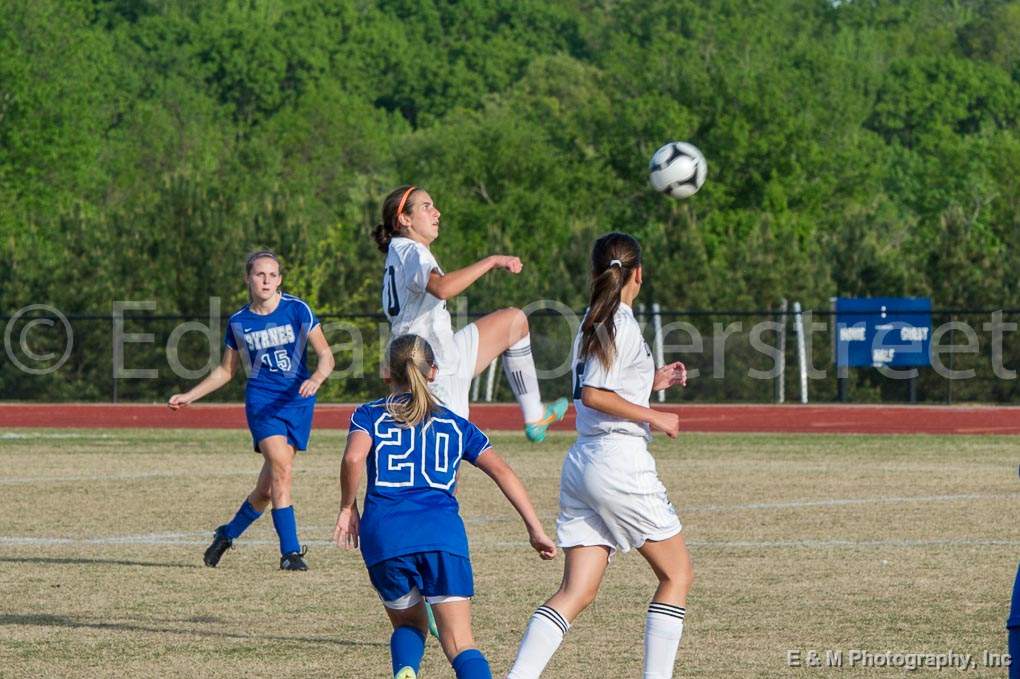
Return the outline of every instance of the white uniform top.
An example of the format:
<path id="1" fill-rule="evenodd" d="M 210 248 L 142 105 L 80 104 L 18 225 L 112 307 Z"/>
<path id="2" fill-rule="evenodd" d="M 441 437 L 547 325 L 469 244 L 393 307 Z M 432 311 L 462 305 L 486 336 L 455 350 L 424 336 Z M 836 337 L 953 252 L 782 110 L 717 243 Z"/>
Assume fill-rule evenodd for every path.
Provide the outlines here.
<path id="1" fill-rule="evenodd" d="M 390 323 L 392 335 L 416 334 L 428 341 L 434 351 L 440 375 L 456 372 L 459 359 L 456 348 L 450 315 L 446 308 L 446 302 L 426 291 L 431 272 L 444 273 L 429 249 L 417 241 L 404 237 L 395 237 L 390 242 L 385 263 L 382 290 L 382 307 Z"/>
<path id="2" fill-rule="evenodd" d="M 646 424 L 615 417 L 584 405 L 581 399 L 581 387 L 588 386 L 613 391 L 625 400 L 649 408 L 649 399 L 654 379 L 655 367 L 651 351 L 643 338 L 640 327 L 630 306 L 621 303 L 614 317 L 615 329 L 615 354 L 608 371 L 596 357 L 579 358 L 582 336 L 579 330 L 573 345 L 574 389 L 573 397 L 576 415 L 576 427 L 580 437 L 594 437 L 612 434 L 623 434 L 651 440 L 650 428 Z"/>

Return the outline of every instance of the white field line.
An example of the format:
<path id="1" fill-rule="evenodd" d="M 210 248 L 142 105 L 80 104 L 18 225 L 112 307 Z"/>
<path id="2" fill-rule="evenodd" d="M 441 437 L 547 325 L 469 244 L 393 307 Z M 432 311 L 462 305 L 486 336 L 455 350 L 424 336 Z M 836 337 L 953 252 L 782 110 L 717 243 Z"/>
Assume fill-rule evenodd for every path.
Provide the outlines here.
<path id="1" fill-rule="evenodd" d="M 988 494 L 971 494 L 915 496 L 896 496 L 861 498 L 802 500 L 768 503 L 756 503 L 731 505 L 680 506 L 680 514 L 708 512 L 718 512 L 752 510 L 773 510 L 824 507 L 833 507 L 878 504 L 899 504 L 915 502 L 949 502 L 975 500 L 999 500 L 1020 498 L 1020 493 Z"/>
<path id="2" fill-rule="evenodd" d="M 774 540 L 727 541 L 691 540 L 687 544 L 692 547 L 702 549 L 851 549 L 885 547 L 889 548 L 998 546 L 1011 548 L 1020 546 L 1020 540 L 947 538 L 943 539 L 829 540 L 808 539 L 800 540 Z M 36 546 L 41 547 L 71 546 L 75 547 L 128 545 L 133 546 L 208 546 L 210 531 L 183 533 L 162 533 L 110 536 L 99 538 L 61 538 L 0 536 L 0 547 Z M 488 540 L 472 540 L 474 546 L 489 549 L 529 549 L 528 542 L 522 541 Z M 277 546 L 277 540 L 240 538 L 235 547 Z M 305 539 L 302 544 L 317 547 L 334 547 L 332 541 L 323 539 Z"/>
<path id="3" fill-rule="evenodd" d="M 59 433 L 41 432 L 35 433 L 5 432 L 0 434 L 0 440 L 22 440 L 45 439 L 72 439 L 76 438 L 99 439 L 109 439 L 114 437 L 110 434 L 74 432 L 68 433 Z"/>
<path id="4" fill-rule="evenodd" d="M 254 479 L 258 474 L 258 468 L 248 470 L 222 471 L 195 471 L 188 473 L 182 473 L 178 471 L 154 472 L 143 472 L 100 475 L 79 475 L 0 478 L 0 485 L 22 485 L 48 483 L 86 482 L 109 482 L 138 480 L 158 478 L 213 478 L 239 476 L 250 476 Z"/>

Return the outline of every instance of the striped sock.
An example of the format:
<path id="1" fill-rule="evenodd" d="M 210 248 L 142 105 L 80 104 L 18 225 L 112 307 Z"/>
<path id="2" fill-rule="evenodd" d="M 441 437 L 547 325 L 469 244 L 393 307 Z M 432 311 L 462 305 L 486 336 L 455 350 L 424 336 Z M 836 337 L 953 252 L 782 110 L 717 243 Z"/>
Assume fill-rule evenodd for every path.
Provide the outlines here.
<path id="1" fill-rule="evenodd" d="M 522 410 L 525 423 L 534 423 L 539 421 L 545 416 L 545 410 L 542 403 L 530 342 L 530 333 L 508 348 L 503 355 L 503 369 L 512 391 Z"/>
<path id="2" fill-rule="evenodd" d="M 539 607 L 531 617 L 518 651 L 516 659 L 508 674 L 506 679 L 537 679 L 542 673 L 561 643 L 570 626 L 560 613 L 546 605 Z"/>
<path id="3" fill-rule="evenodd" d="M 685 608 L 653 601 L 649 606 L 646 618 L 644 646 L 645 646 L 644 671 L 643 679 L 672 679 L 673 669 L 679 644 L 682 636 L 685 616 Z"/>

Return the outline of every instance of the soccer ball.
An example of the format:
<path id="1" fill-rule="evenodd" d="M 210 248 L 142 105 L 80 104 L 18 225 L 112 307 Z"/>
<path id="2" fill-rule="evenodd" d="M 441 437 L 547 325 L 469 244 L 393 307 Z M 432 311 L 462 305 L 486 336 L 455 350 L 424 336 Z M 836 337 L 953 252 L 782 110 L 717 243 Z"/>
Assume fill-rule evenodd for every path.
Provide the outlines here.
<path id="1" fill-rule="evenodd" d="M 669 142 L 658 149 L 651 158 L 649 180 L 654 189 L 674 198 L 681 199 L 689 197 L 700 189 L 706 179 L 707 164 L 700 150 L 691 144 L 683 142 Z"/>

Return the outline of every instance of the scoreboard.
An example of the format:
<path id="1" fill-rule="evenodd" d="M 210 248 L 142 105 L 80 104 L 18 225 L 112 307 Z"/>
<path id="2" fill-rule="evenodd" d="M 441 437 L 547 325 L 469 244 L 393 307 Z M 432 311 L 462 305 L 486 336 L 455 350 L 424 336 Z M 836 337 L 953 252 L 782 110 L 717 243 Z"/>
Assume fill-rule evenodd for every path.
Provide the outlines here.
<path id="1" fill-rule="evenodd" d="M 930 341 L 932 330 L 932 307 L 930 298 L 907 298 L 882 297 L 878 298 L 835 298 L 835 363 L 837 367 L 885 367 L 900 368 L 930 366 Z"/>

